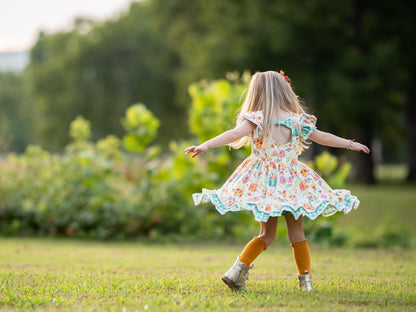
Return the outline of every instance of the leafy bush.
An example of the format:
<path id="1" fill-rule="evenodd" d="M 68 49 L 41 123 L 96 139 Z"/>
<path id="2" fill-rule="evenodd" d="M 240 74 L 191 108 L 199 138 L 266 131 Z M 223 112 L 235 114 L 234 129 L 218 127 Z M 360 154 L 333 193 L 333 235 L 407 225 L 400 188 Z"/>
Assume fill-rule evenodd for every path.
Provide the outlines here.
<path id="1" fill-rule="evenodd" d="M 351 163 L 347 162 L 340 165 L 337 158 L 326 151 L 324 151 L 319 155 L 315 157 L 314 161 L 309 162 L 309 166 L 319 173 L 330 186 L 335 189 L 340 189 L 345 187 L 345 182 L 351 170 Z"/>
<path id="2" fill-rule="evenodd" d="M 117 185 L 120 181 L 124 181 L 122 172 L 119 168 L 124 155 L 119 148 L 121 144 L 118 138 L 110 136 L 94 144 L 88 141 L 91 133 L 90 123 L 81 117 L 77 117 L 70 125 L 70 135 L 73 140 L 63 155 L 52 154 L 37 146 L 29 146 L 23 155 L 9 155 L 6 163 L 2 165 L 0 181 L 0 233 L 10 235 L 61 235 L 97 238 L 101 239 L 136 235 L 139 229 L 133 226 L 132 220 L 137 219 L 135 198 L 130 198 L 129 193 L 124 193 Z"/>
<path id="3" fill-rule="evenodd" d="M 127 132 L 123 139 L 124 146 L 127 151 L 133 153 L 140 153 L 144 151 L 151 141 L 153 141 L 157 133 L 158 128 L 160 123 L 158 119 L 142 104 L 137 104 L 132 106 L 127 109 L 125 118 L 121 121 L 124 128 Z"/>
<path id="4" fill-rule="evenodd" d="M 119 234 L 122 227 L 119 218 L 125 207 L 125 199 L 118 196 L 118 192 L 109 183 L 112 176 L 117 175 L 111 168 L 111 160 L 98 153 L 95 146 L 85 144 L 82 149 L 74 145 L 82 142 L 78 142 L 70 147 L 64 156 L 51 154 L 36 146 L 29 146 L 22 156 L 11 155 L 2 169 L 1 188 L 0 232 L 4 234 L 43 235 L 66 235 L 70 236 L 104 238 L 113 237 Z"/>

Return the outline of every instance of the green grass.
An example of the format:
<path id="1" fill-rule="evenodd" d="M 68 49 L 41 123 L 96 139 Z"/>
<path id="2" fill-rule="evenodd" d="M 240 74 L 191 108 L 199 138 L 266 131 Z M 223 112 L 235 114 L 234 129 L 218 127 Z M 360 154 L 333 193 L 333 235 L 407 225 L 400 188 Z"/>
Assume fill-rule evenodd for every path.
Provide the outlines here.
<path id="1" fill-rule="evenodd" d="M 408 169 L 406 165 L 407 164 L 402 164 L 398 163 L 400 164 L 383 164 L 376 166 L 374 172 L 377 180 L 380 181 L 384 181 L 397 182 L 404 181 L 406 178 L 408 173 Z"/>
<path id="2" fill-rule="evenodd" d="M 289 246 L 285 244 L 273 245 L 255 261 L 256 268 L 251 271 L 247 294 L 233 293 L 220 281 L 220 277 L 234 261 L 245 242 L 237 245 L 213 244 L 184 244 L 166 245 L 143 243 L 105 243 L 38 239 L 0 239 L 0 309 L 10 311 L 34 310 L 45 311 L 350 311 L 415 311 L 416 299 L 415 250 L 400 250 L 328 249 L 311 244 L 313 267 L 314 291 L 308 294 L 298 290 L 295 267 Z"/>
<path id="3" fill-rule="evenodd" d="M 346 187 L 360 199 L 360 205 L 358 209 L 346 215 L 340 216 L 336 225 L 335 233 L 345 233 L 349 236 L 351 243 L 375 241 L 383 235 L 390 233 L 395 233 L 399 239 L 408 240 L 412 248 L 416 247 L 416 229 L 415 225 L 416 215 L 416 184 L 392 183 L 382 183 L 374 186 L 362 185 L 350 185 Z"/>

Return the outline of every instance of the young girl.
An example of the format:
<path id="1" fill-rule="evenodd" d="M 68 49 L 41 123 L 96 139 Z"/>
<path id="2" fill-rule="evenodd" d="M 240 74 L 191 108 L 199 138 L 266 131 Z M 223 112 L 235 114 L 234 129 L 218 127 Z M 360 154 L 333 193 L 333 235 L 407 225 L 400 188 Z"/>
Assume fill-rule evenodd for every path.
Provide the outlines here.
<path id="1" fill-rule="evenodd" d="M 184 150 L 186 154 L 192 153 L 192 157 L 202 154 L 209 149 L 225 145 L 238 148 L 251 141 L 252 145 L 252 153 L 234 172 L 221 188 L 217 190 L 202 189 L 202 193 L 192 195 L 196 205 L 210 201 L 222 215 L 230 211 L 252 210 L 255 218 L 260 224 L 260 234 L 247 244 L 234 264 L 221 278 L 233 290 L 246 290 L 245 284 L 254 259 L 271 244 L 275 237 L 278 217 L 284 215 L 287 224 L 289 240 L 292 248 L 299 275 L 301 290 L 312 291 L 312 286 L 310 253 L 303 229 L 303 216 L 315 219 L 320 215 L 329 216 L 339 211 L 346 213 L 358 207 L 360 201 L 347 190 L 334 190 L 313 170 L 298 160 L 298 155 L 302 153 L 308 139 L 322 145 L 370 153 L 369 148 L 362 144 L 321 131 L 316 128 L 316 117 L 305 113 L 289 83 L 290 79 L 281 72 L 267 71 L 254 74 L 249 85 L 247 95 L 239 113 L 236 127 L 221 134 L 197 146 L 191 146 Z"/>

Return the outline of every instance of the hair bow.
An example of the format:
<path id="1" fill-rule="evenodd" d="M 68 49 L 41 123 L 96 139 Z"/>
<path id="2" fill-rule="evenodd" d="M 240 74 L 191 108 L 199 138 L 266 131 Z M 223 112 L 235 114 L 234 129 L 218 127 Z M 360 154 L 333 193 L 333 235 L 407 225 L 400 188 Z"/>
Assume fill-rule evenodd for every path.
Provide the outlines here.
<path id="1" fill-rule="evenodd" d="M 292 80 L 287 76 L 285 76 L 285 72 L 281 70 L 280 69 L 280 74 L 284 77 L 287 82 L 290 82 Z"/>

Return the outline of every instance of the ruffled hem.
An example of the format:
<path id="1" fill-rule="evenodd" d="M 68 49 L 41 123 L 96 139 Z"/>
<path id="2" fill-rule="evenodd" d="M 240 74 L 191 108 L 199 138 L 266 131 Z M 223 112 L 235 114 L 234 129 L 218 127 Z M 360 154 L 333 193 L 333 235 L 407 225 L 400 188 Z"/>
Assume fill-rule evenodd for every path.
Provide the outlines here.
<path id="1" fill-rule="evenodd" d="M 230 211 L 235 211 L 250 210 L 254 215 L 255 220 L 258 221 L 266 222 L 269 217 L 278 217 L 290 213 L 297 219 L 301 216 L 305 216 L 312 220 L 316 219 L 320 215 L 327 217 L 339 212 L 349 213 L 352 209 L 356 210 L 358 207 L 360 202 L 356 196 L 351 195 L 349 191 L 345 190 L 334 190 L 335 194 L 332 196 L 333 200 L 325 200 L 321 202 L 313 209 L 306 209 L 302 206 L 294 208 L 288 205 L 276 206 L 253 203 L 239 203 L 235 202 L 230 205 L 226 205 L 220 198 L 215 190 L 202 189 L 202 193 L 197 193 L 193 194 L 193 198 L 195 205 L 211 202 L 215 207 L 218 212 L 222 215 Z M 266 205 L 268 207 L 272 206 L 269 212 L 265 210 Z"/>

